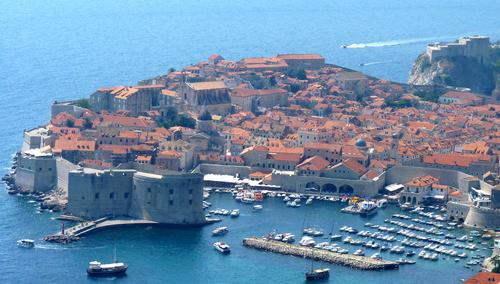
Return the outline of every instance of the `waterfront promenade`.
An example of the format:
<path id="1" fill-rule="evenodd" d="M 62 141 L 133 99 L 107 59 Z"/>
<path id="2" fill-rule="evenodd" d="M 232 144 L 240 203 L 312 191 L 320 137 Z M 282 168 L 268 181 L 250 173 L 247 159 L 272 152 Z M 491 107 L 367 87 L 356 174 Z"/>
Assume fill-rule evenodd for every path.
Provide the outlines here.
<path id="1" fill-rule="evenodd" d="M 363 270 L 381 270 L 398 269 L 399 265 L 396 263 L 391 261 L 374 259 L 369 257 L 357 256 L 350 254 L 342 254 L 309 247 L 300 246 L 262 238 L 251 237 L 243 239 L 243 245 L 248 247 L 286 255 L 290 255 L 337 264 Z"/>

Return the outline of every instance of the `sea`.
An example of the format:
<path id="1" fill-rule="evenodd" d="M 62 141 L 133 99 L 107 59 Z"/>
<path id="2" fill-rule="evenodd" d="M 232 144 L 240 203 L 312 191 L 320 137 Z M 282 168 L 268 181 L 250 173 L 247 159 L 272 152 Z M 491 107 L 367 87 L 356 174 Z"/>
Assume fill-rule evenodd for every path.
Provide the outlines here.
<path id="1" fill-rule="evenodd" d="M 493 41 L 500 40 L 499 0 L 460 0 L 446 1 L 424 0 L 321 0 L 315 1 L 267 0 L 163 0 L 123 1 L 100 0 L 15 0 L 0 0 L 0 122 L 3 140 L 0 144 L 0 166 L 2 174 L 9 172 L 12 155 L 20 148 L 23 130 L 46 123 L 50 117 L 51 102 L 87 97 L 97 88 L 133 84 L 140 80 L 166 73 L 169 68 L 179 69 L 186 65 L 205 60 L 215 52 L 230 61 L 252 56 L 271 56 L 281 53 L 320 53 L 331 63 L 359 70 L 370 75 L 405 83 L 414 60 L 429 42 L 453 40 L 461 35 L 489 35 Z M 246 248 L 241 245 L 242 237 L 265 234 L 275 229 L 300 234 L 307 213 L 309 224 L 337 230 L 340 226 L 347 225 L 361 228 L 366 220 L 339 212 L 341 205 L 319 201 L 306 208 L 288 209 L 277 199 L 266 199 L 262 213 L 252 213 L 247 206 L 235 203 L 229 195 L 215 194 L 209 200 L 214 206 L 228 209 L 241 208 L 243 214 L 237 219 L 226 219 L 219 225 L 229 225 L 230 233 L 224 238 L 233 248 L 230 256 L 221 256 L 212 247 L 214 239 L 210 233 L 215 225 L 198 229 L 135 228 L 109 230 L 90 235 L 75 244 L 59 245 L 44 243 L 42 237 L 59 230 L 60 224 L 54 213 L 36 213 L 36 203 L 29 203 L 30 197 L 9 196 L 0 184 L 0 283 L 302 283 L 310 262 L 296 257 L 276 255 Z M 331 265 L 331 283 L 458 283 L 478 272 L 448 259 L 441 259 L 437 262 L 421 261 L 394 271 L 367 272 Z M 86 276 L 85 270 L 90 260 L 112 261 L 115 243 L 119 258 L 130 265 L 127 277 L 95 280 Z M 32 238 L 38 243 L 32 250 L 18 248 L 15 241 L 21 238 Z M 389 208 L 378 213 L 371 222 L 381 223 L 398 208 Z"/>

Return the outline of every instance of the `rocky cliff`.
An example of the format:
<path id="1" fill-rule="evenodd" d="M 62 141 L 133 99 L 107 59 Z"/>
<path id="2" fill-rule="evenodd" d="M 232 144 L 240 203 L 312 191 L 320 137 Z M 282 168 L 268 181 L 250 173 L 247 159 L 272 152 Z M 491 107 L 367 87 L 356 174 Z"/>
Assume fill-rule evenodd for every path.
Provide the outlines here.
<path id="1" fill-rule="evenodd" d="M 452 57 L 445 57 L 435 61 L 431 64 L 428 56 L 424 53 L 417 58 L 409 75 L 408 83 L 414 85 L 445 85 L 449 86 L 470 88 L 472 91 L 485 94 L 490 95 L 495 88 L 496 80 L 495 70 L 492 64 L 483 65 L 476 60 L 462 56 Z"/>

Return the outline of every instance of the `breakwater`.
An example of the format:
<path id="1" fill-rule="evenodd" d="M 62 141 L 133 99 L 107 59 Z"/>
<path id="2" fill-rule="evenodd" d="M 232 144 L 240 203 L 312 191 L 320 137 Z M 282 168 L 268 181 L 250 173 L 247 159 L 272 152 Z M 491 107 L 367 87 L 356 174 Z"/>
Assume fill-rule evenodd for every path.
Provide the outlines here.
<path id="1" fill-rule="evenodd" d="M 243 239 L 243 244 L 244 246 L 257 249 L 286 255 L 291 255 L 315 260 L 322 261 L 364 270 L 380 270 L 397 269 L 400 267 L 397 263 L 389 261 L 373 259 L 368 257 L 337 253 L 319 249 L 295 245 L 262 238 L 251 237 Z"/>

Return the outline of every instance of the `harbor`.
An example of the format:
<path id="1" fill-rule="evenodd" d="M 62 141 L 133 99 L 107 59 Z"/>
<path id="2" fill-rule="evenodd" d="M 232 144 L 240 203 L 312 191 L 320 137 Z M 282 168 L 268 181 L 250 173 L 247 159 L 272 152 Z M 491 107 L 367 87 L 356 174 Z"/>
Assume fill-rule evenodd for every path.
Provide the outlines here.
<path id="1" fill-rule="evenodd" d="M 280 254 L 289 255 L 311 259 L 313 260 L 326 262 L 363 270 L 383 270 L 398 269 L 399 267 L 398 263 L 390 261 L 381 260 L 368 257 L 337 253 L 320 249 L 294 245 L 263 238 L 250 237 L 243 240 L 243 245 L 248 247 Z"/>

